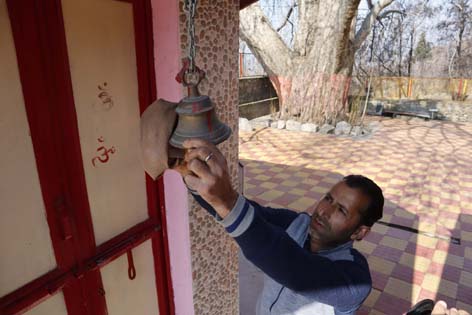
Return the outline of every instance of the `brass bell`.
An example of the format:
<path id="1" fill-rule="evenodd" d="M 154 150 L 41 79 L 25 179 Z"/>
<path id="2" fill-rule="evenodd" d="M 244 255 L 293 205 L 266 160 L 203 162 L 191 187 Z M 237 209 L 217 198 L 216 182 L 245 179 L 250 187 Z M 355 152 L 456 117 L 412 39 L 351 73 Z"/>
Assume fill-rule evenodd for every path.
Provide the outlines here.
<path id="1" fill-rule="evenodd" d="M 231 129 L 225 124 L 218 119 L 215 112 L 215 108 L 209 96 L 201 95 L 198 90 L 198 84 L 201 79 L 195 84 L 186 84 L 189 88 L 189 95 L 181 100 L 177 106 L 176 111 L 178 115 L 178 122 L 169 142 L 174 147 L 183 149 L 183 143 L 186 139 L 195 138 L 200 138 L 208 141 L 214 144 L 218 144 L 228 139 L 231 134 Z"/>

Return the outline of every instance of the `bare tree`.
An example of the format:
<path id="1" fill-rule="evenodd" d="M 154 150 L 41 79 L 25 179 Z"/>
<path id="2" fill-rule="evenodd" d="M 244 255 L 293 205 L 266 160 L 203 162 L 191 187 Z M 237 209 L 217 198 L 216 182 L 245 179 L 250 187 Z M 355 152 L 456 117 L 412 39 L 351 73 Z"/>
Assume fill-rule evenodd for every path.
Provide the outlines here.
<path id="1" fill-rule="evenodd" d="M 453 38 L 453 46 L 450 54 L 449 71 L 449 76 L 452 77 L 466 75 L 467 69 L 472 65 L 468 65 L 468 61 L 470 58 L 470 52 L 464 53 L 464 42 L 467 34 L 470 34 L 472 26 L 472 0 L 449 0 L 444 8 L 446 18 L 438 24 L 438 28 L 442 31 L 442 40 L 450 44 L 450 38 Z"/>
<path id="2" fill-rule="evenodd" d="M 426 0 L 420 2 L 407 0 L 397 0 L 391 7 L 390 11 L 398 14 L 390 14 L 375 25 L 367 40 L 359 50 L 356 56 L 356 71 L 361 75 L 368 72 L 376 76 L 407 76 L 409 77 L 413 75 L 413 66 L 416 61 L 415 56 L 415 49 L 431 18 L 435 12 Z M 423 41 L 427 41 L 424 36 Z"/>
<path id="3" fill-rule="evenodd" d="M 245 41 L 264 69 L 269 76 L 278 94 L 281 107 L 281 115 L 285 117 L 298 117 L 303 121 L 313 121 L 318 123 L 335 121 L 345 107 L 345 97 L 352 73 L 355 53 L 363 43 L 384 8 L 391 4 L 395 0 L 378 0 L 375 4 L 368 0 L 368 13 L 360 24 L 360 28 L 356 29 L 356 22 L 360 0 L 337 0 L 329 1 L 295 0 L 293 5 L 297 10 L 297 23 L 292 46 L 288 45 L 277 31 L 277 27 L 273 27 L 261 8 L 257 3 L 241 11 L 240 16 L 240 38 Z M 290 15 L 294 13 L 294 9 L 288 11 Z M 287 23 L 291 17 L 287 16 Z"/>

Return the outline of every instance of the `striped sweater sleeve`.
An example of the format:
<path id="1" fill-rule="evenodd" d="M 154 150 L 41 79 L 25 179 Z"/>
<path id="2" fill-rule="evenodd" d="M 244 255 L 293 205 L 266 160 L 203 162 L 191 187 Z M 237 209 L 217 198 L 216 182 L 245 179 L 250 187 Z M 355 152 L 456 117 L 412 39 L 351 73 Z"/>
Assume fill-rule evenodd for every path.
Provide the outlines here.
<path id="1" fill-rule="evenodd" d="M 250 224 L 254 220 L 255 212 L 268 223 L 279 227 L 285 229 L 289 226 L 292 221 L 299 215 L 294 211 L 286 209 L 276 209 L 268 207 L 262 207 L 255 202 L 247 199 L 240 194 L 235 205 L 229 214 L 224 219 L 220 218 L 212 206 L 207 203 L 196 191 L 190 191 L 196 201 L 214 217 L 219 223 L 223 225 L 227 232 L 233 237 L 237 237 L 246 231 Z"/>

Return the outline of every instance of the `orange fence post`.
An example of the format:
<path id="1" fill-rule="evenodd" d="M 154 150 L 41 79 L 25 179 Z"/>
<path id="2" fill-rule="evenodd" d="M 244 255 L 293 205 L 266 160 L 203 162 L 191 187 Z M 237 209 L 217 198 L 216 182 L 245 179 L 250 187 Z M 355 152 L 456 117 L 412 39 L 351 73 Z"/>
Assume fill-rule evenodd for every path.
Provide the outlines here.
<path id="1" fill-rule="evenodd" d="M 457 96 L 459 100 L 462 94 L 463 80 L 461 79 L 459 81 L 458 90 L 458 94 Z"/>
<path id="2" fill-rule="evenodd" d="M 410 76 L 408 83 L 407 97 L 411 98 L 412 94 L 412 89 L 413 81 L 411 77 Z"/>
<path id="3" fill-rule="evenodd" d="M 402 93 L 401 79 L 399 76 L 397 81 L 398 89 L 398 98 L 401 99 Z"/>

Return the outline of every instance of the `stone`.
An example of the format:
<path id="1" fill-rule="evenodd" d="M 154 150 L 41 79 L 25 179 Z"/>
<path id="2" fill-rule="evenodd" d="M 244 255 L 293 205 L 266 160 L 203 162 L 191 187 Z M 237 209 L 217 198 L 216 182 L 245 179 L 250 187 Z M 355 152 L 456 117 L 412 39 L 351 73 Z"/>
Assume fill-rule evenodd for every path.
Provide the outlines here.
<path id="1" fill-rule="evenodd" d="M 252 120 L 251 123 L 252 127 L 255 128 L 265 128 L 270 127 L 270 120 Z"/>
<path id="2" fill-rule="evenodd" d="M 368 123 L 366 127 L 364 128 L 370 131 L 371 132 L 373 132 L 381 128 L 381 123 L 377 121 L 373 121 L 369 123 Z"/>
<path id="3" fill-rule="evenodd" d="M 322 134 L 330 134 L 334 133 L 335 127 L 329 124 L 325 124 L 320 128 L 319 132 Z"/>
<path id="4" fill-rule="evenodd" d="M 286 128 L 287 130 L 296 131 L 300 131 L 302 123 L 292 120 L 288 120 L 286 123 Z"/>
<path id="5" fill-rule="evenodd" d="M 277 121 L 277 128 L 280 129 L 285 129 L 286 125 L 286 121 L 284 120 L 281 120 Z"/>
<path id="6" fill-rule="evenodd" d="M 244 118 L 239 118 L 239 130 L 242 131 L 246 132 L 254 130 L 253 129 L 251 125 L 251 124 L 248 119 Z"/>
<path id="7" fill-rule="evenodd" d="M 278 128 L 278 121 L 274 121 L 270 122 L 270 127 L 273 128 Z"/>
<path id="8" fill-rule="evenodd" d="M 362 133 L 362 128 L 359 126 L 354 126 L 351 130 L 350 135 L 356 137 L 361 135 Z"/>
<path id="9" fill-rule="evenodd" d="M 344 121 L 341 121 L 336 124 L 335 132 L 334 130 L 335 135 L 349 135 L 351 131 L 352 126 L 348 123 Z"/>
<path id="10" fill-rule="evenodd" d="M 316 133 L 318 130 L 318 126 L 316 124 L 310 123 L 306 123 L 301 125 L 301 131 L 308 132 Z"/>

